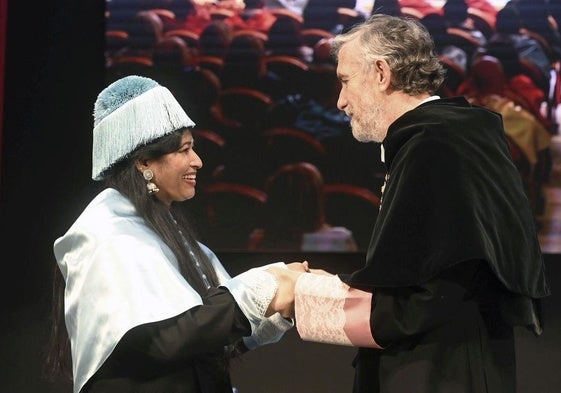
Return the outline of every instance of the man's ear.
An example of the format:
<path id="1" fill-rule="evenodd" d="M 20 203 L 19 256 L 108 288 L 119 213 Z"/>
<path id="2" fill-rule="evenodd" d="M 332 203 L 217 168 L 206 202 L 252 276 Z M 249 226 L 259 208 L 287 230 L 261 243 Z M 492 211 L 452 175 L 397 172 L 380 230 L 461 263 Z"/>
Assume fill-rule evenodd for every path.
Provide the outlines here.
<path id="1" fill-rule="evenodd" d="M 388 63 L 383 59 L 379 59 L 375 61 L 374 65 L 376 73 L 375 72 L 376 77 L 376 81 L 375 81 L 378 85 L 381 91 L 384 91 L 390 88 L 391 84 L 391 73 Z"/>

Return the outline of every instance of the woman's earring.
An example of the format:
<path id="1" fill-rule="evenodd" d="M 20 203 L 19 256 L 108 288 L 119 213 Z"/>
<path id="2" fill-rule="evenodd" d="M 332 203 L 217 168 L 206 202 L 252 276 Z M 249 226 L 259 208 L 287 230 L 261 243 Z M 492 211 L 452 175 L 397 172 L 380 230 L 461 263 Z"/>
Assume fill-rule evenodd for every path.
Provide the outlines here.
<path id="1" fill-rule="evenodd" d="M 149 195 L 157 193 L 159 190 L 156 185 L 152 182 L 151 181 L 154 175 L 151 169 L 145 169 L 143 172 L 143 176 L 147 183 L 146 185 L 147 187 Z"/>

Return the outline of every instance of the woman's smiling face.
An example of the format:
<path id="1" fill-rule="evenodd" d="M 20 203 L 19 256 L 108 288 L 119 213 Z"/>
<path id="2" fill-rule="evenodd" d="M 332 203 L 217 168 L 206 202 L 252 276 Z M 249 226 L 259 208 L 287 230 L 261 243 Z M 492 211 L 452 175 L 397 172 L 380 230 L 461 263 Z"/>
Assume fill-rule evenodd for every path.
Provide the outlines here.
<path id="1" fill-rule="evenodd" d="M 188 128 L 183 133 L 179 149 L 171 153 L 167 154 L 156 160 L 149 160 L 144 167 L 144 169 L 151 169 L 154 175 L 151 181 L 157 186 L 159 190 L 155 195 L 160 201 L 168 206 L 173 202 L 178 202 L 190 199 L 195 195 L 196 178 L 197 172 L 203 165 L 201 159 L 194 150 L 194 140 L 191 132 Z"/>

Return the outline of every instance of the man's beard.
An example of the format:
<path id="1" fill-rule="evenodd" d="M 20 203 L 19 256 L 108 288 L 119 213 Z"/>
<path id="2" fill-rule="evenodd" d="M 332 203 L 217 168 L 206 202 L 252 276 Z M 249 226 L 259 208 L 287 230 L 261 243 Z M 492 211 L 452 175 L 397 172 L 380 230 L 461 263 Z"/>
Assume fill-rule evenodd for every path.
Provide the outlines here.
<path id="1" fill-rule="evenodd" d="M 353 116 L 351 119 L 351 125 L 353 137 L 360 142 L 382 142 L 385 136 L 380 128 L 379 122 L 381 111 L 378 105 L 374 105 L 372 110 L 368 112 L 364 118 L 360 119 Z"/>

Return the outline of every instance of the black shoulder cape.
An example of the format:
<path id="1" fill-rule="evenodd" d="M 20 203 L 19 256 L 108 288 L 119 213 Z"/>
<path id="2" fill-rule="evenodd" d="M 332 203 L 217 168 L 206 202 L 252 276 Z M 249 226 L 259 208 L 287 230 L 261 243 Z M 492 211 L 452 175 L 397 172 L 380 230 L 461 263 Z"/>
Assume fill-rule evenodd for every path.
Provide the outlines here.
<path id="1" fill-rule="evenodd" d="M 345 280 L 349 285 L 361 287 L 396 287 L 420 284 L 434 277 L 442 271 L 463 261 L 478 259 L 487 261 L 498 278 L 509 291 L 535 298 L 543 297 L 549 294 L 544 265 L 530 207 L 518 171 L 512 162 L 500 115 L 484 108 L 470 105 L 462 96 L 427 102 L 404 114 L 391 125 L 383 143 L 388 174 L 379 214 L 374 227 L 365 267 L 353 273 Z"/>

